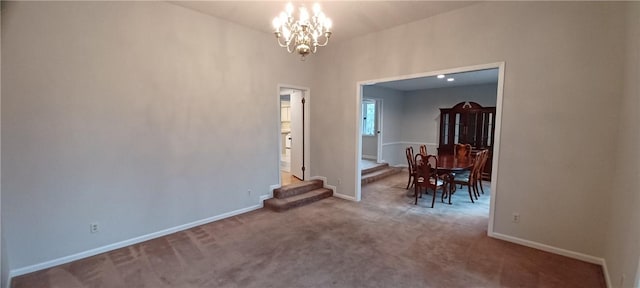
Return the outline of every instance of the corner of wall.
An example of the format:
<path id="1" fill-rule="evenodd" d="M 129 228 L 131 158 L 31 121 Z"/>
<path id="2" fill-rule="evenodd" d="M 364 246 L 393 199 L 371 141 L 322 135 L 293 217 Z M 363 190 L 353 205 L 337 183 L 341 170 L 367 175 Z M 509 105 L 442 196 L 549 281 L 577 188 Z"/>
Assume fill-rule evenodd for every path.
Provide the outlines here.
<path id="1" fill-rule="evenodd" d="M 0 287 L 2 288 L 9 287 L 10 280 L 9 277 L 9 273 L 8 256 L 6 252 L 6 243 L 4 239 L 4 233 L 3 229 L 6 225 L 2 225 L 2 198 L 1 179 L 2 177 L 0 173 Z M 1 110 L 1 102 L 2 97 L 1 90 L 1 68 L 0 71 L 0 112 Z M 0 67 L 2 67 L 1 64 L 1 38 L 0 41 Z M 1 29 L 2 17 L 0 12 L 0 31 Z M 0 134 L 0 151 L 1 149 L 1 136 Z M 0 127 L 1 125 L 1 111 L 0 113 Z M 3 9 L 5 4 L 3 1 L 2 6 Z M 0 163 L 1 161 L 1 155 L 0 157 Z"/>
<path id="2" fill-rule="evenodd" d="M 0 234 L 0 243 L 1 249 L 0 247 L 1 252 L 0 257 L 1 255 L 1 261 L 0 268 L 1 272 L 0 285 L 1 288 L 5 288 L 10 287 L 10 279 L 9 270 L 8 259 L 6 251 L 6 245 L 4 240 L 2 236 Z"/>

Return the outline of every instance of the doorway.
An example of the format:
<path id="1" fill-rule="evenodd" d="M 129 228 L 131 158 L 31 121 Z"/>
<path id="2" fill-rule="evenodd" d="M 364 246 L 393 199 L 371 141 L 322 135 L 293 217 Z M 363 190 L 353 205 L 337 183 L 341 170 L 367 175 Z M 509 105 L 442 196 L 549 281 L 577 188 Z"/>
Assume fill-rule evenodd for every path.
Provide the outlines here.
<path id="1" fill-rule="evenodd" d="M 362 138 L 362 160 L 366 162 L 383 163 L 382 153 L 383 121 L 382 119 L 383 99 L 375 98 L 363 98 L 362 103 L 362 124 L 361 128 Z"/>
<path id="2" fill-rule="evenodd" d="M 494 125 L 495 129 L 493 144 L 493 149 L 490 190 L 488 208 L 489 212 L 488 232 L 492 233 L 493 229 L 495 209 L 495 202 L 498 196 L 498 191 L 496 185 L 497 181 L 500 145 L 504 73 L 505 62 L 494 63 L 457 68 L 395 77 L 391 78 L 362 81 L 357 83 L 356 103 L 360 103 L 367 97 L 364 93 L 368 88 L 379 84 L 386 83 L 382 88 L 390 88 L 394 85 L 407 85 L 405 89 L 414 89 L 408 86 L 421 85 L 429 81 L 444 83 L 458 81 L 454 79 L 449 80 L 443 75 L 461 74 L 475 71 L 492 70 L 496 71 L 496 81 L 494 93 L 496 112 Z M 426 144 L 429 154 L 436 154 L 438 139 L 424 143 L 414 140 L 420 135 L 413 133 L 400 133 L 397 139 L 383 139 L 381 154 L 390 159 L 384 159 L 391 163 L 406 162 L 403 151 L 405 147 Z M 362 151 L 361 135 L 362 125 L 361 121 L 364 111 L 359 104 L 355 113 L 357 126 L 355 165 L 356 169 L 356 201 L 360 201 L 362 197 L 361 193 L 360 174 L 361 167 L 360 160 L 363 156 Z M 439 131 L 439 110 L 437 118 L 422 122 L 412 119 L 400 120 L 404 125 L 415 126 L 408 131 L 423 131 L 428 129 L 437 135 Z M 401 95 L 405 93 L 401 91 L 396 94 L 383 97 L 385 101 L 390 101 L 392 108 L 397 95 Z M 390 110 L 389 115 L 401 115 Z M 405 103 L 396 104 L 396 106 L 406 107 Z M 409 104 L 409 108 L 416 108 Z M 433 147 L 428 146 L 433 143 Z"/>
<path id="3" fill-rule="evenodd" d="M 286 185 L 306 180 L 308 176 L 307 168 L 309 148 L 309 96 L 309 89 L 305 88 L 288 85 L 278 85 L 278 102 L 280 114 L 279 121 L 279 164 L 280 186 Z"/>

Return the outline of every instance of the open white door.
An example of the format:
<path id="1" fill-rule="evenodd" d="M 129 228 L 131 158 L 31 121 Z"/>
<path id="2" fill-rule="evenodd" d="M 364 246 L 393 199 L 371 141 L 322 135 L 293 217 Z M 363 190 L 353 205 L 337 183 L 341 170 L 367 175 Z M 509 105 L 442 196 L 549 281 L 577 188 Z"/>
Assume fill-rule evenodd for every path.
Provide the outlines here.
<path id="1" fill-rule="evenodd" d="M 383 99 L 376 99 L 376 140 L 377 150 L 376 159 L 377 163 L 382 163 L 386 161 L 383 158 L 382 142 L 383 138 Z"/>
<path id="2" fill-rule="evenodd" d="M 302 100 L 303 98 L 302 91 L 298 90 L 291 90 L 293 91 L 290 95 L 290 107 L 291 105 L 290 113 L 291 117 L 290 128 L 291 133 L 290 134 L 291 147 L 290 151 L 291 167 L 291 174 L 298 179 L 303 179 L 303 123 L 302 119 L 303 115 L 303 107 Z"/>

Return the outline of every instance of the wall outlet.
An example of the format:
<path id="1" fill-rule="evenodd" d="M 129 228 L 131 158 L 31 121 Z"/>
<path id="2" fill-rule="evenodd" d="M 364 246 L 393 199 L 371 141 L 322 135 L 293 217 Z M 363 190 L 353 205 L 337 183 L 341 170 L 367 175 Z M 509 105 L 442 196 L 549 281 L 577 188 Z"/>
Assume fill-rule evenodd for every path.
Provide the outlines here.
<path id="1" fill-rule="evenodd" d="M 250 189 L 247 190 L 248 195 L 251 195 L 252 194 L 252 190 Z"/>
<path id="2" fill-rule="evenodd" d="M 91 234 L 99 232 L 99 224 L 96 222 L 92 223 L 89 224 L 89 230 Z"/>
<path id="3" fill-rule="evenodd" d="M 342 182 L 341 178 L 338 178 L 339 179 L 337 179 L 339 186 Z"/>
<path id="4" fill-rule="evenodd" d="M 515 223 L 519 223 L 520 221 L 520 214 L 518 213 L 513 213 L 512 216 L 512 222 Z"/>

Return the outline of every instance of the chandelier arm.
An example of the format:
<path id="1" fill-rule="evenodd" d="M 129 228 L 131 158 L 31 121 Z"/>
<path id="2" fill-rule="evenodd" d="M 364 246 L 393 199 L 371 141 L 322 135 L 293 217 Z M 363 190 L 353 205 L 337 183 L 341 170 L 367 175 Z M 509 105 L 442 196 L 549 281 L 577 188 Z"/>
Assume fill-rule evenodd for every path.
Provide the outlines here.
<path id="1" fill-rule="evenodd" d="M 324 38 L 324 42 L 320 43 L 320 41 L 317 41 L 317 46 L 322 47 L 326 46 L 328 44 L 329 40 L 329 38 L 324 36 L 320 36 L 319 38 L 318 36 L 318 40 L 320 40 L 320 38 Z"/>
<path id="2" fill-rule="evenodd" d="M 287 44 L 286 48 L 288 53 L 293 53 L 295 51 L 295 47 L 296 45 L 294 43 L 293 39 L 290 39 L 288 43 Z"/>
<path id="3" fill-rule="evenodd" d="M 282 37 L 278 37 L 277 40 L 278 43 L 280 47 L 284 47 L 283 48 L 288 46 L 286 42 L 286 39 L 284 43 L 282 41 Z"/>

